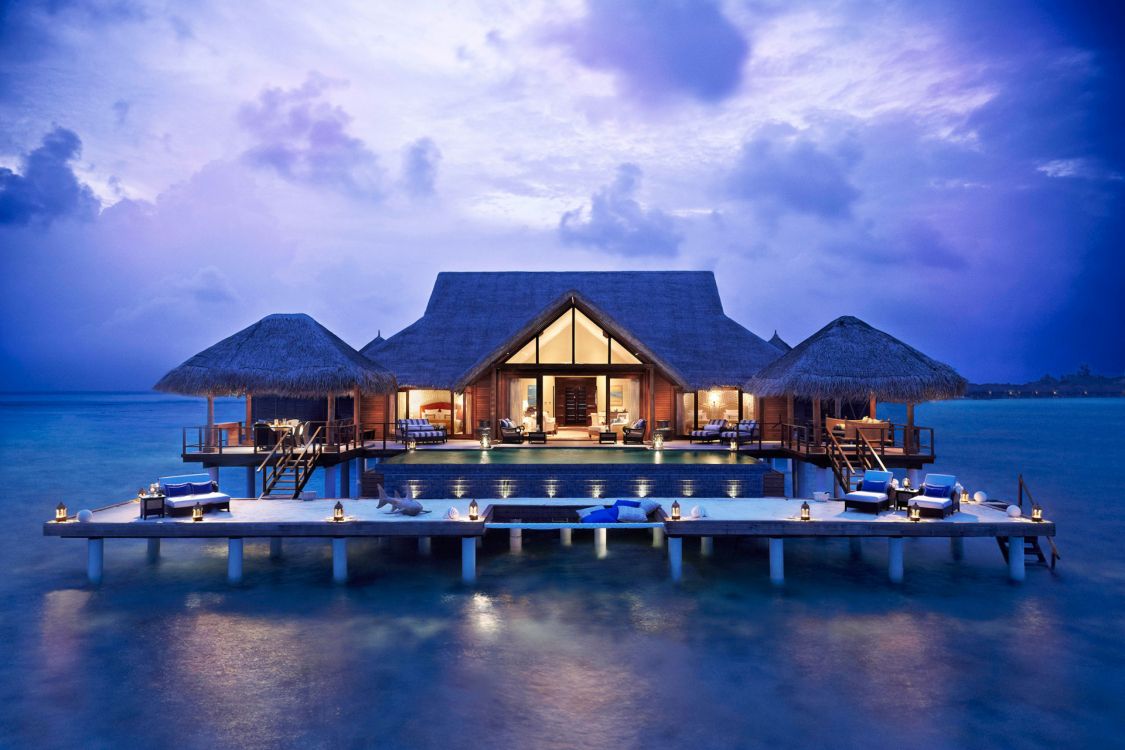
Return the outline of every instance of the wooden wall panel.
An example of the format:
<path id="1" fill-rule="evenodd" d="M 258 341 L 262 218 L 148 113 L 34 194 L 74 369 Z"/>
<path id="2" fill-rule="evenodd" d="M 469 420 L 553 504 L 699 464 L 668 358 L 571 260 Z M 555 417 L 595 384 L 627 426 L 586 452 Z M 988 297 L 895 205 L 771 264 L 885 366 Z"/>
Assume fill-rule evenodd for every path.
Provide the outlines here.
<path id="1" fill-rule="evenodd" d="M 655 409 L 654 422 L 666 420 L 675 428 L 675 400 L 676 394 L 674 385 L 669 381 L 656 374 L 655 379 Z"/>
<path id="2" fill-rule="evenodd" d="M 489 420 L 491 411 L 490 408 L 492 395 L 491 390 L 491 376 L 485 376 L 472 385 L 472 413 L 474 423 L 471 427 L 472 432 L 475 436 L 477 425 L 481 420 Z"/>
<path id="3" fill-rule="evenodd" d="M 764 440 L 779 440 L 782 434 L 778 425 L 786 420 L 786 399 L 782 397 L 758 398 L 760 417 L 760 426 Z"/>

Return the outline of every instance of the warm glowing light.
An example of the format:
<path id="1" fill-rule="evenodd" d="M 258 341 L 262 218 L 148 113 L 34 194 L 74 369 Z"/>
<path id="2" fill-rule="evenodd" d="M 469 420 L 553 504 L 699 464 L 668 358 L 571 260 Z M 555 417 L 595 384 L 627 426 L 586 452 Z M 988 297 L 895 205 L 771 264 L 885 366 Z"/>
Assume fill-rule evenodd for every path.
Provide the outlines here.
<path id="1" fill-rule="evenodd" d="M 594 499 L 600 499 L 602 495 L 604 490 L 604 486 L 602 482 L 596 480 L 591 482 L 591 494 Z"/>
<path id="2" fill-rule="evenodd" d="M 638 479 L 636 492 L 638 497 L 645 498 L 649 493 L 651 489 L 651 482 L 647 479 Z"/>
<path id="3" fill-rule="evenodd" d="M 681 495 L 689 498 L 694 495 L 694 481 L 689 479 L 681 481 Z"/>
<path id="4" fill-rule="evenodd" d="M 800 510 L 800 519 L 803 521 L 811 521 L 811 509 L 807 501 L 802 503 Z"/>
<path id="5" fill-rule="evenodd" d="M 678 500 L 674 500 L 671 506 L 671 520 L 675 521 L 679 521 L 681 518 L 681 508 Z"/>
<path id="6" fill-rule="evenodd" d="M 726 491 L 729 498 L 736 498 L 739 496 L 741 487 L 741 480 L 728 480 L 726 484 Z"/>
<path id="7" fill-rule="evenodd" d="M 720 396 L 718 391 L 710 391 L 709 396 L 710 406 L 714 407 L 718 405 Z"/>
<path id="8" fill-rule="evenodd" d="M 659 432 L 654 435 L 652 444 L 653 450 L 658 451 L 662 451 L 664 446 L 664 433 Z"/>
<path id="9" fill-rule="evenodd" d="M 481 434 L 479 439 L 480 445 L 481 450 L 490 450 L 492 446 L 491 447 L 491 443 L 490 436 L 486 434 Z"/>
<path id="10" fill-rule="evenodd" d="M 1041 522 L 1044 520 L 1041 506 L 1036 503 L 1032 505 L 1031 516 L 1031 520 L 1034 522 Z"/>
<path id="11" fill-rule="evenodd" d="M 337 501 L 333 509 L 333 516 L 332 520 L 335 522 L 340 522 L 344 521 L 344 508 L 341 501 Z"/>
<path id="12" fill-rule="evenodd" d="M 729 443 L 729 451 L 734 452 L 738 451 L 738 444 L 736 439 L 731 439 Z"/>
<path id="13" fill-rule="evenodd" d="M 917 522 L 921 520 L 921 508 L 915 503 L 910 506 L 909 513 L 909 519 L 913 522 Z"/>
<path id="14" fill-rule="evenodd" d="M 406 448 L 408 451 L 412 451 L 416 450 L 417 445 L 417 441 L 414 439 L 407 439 L 406 444 Z"/>
<path id="15" fill-rule="evenodd" d="M 970 499 L 969 494 L 967 490 L 963 488 L 960 495 L 960 503 L 968 503 Z"/>
<path id="16" fill-rule="evenodd" d="M 472 499 L 469 505 L 468 512 L 470 522 L 479 520 L 479 507 L 476 499 Z"/>
<path id="17" fill-rule="evenodd" d="M 60 501 L 55 510 L 55 522 L 59 523 L 67 521 L 68 516 L 67 508 L 64 503 Z"/>
<path id="18" fill-rule="evenodd" d="M 192 513 L 192 518 L 193 522 L 199 522 L 203 520 L 203 509 L 200 503 L 197 502 L 193 508 Z"/>

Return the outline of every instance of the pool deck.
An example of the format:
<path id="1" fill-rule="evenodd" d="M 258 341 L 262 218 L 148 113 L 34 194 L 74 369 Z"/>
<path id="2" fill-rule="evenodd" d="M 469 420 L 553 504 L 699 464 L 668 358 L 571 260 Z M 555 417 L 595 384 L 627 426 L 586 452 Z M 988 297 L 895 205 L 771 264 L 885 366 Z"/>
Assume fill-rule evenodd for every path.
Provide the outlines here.
<path id="1" fill-rule="evenodd" d="M 158 557 L 161 538 L 228 538 L 228 579 L 237 583 L 242 577 L 243 538 L 271 538 L 271 553 L 279 551 L 282 538 L 327 538 L 333 543 L 333 578 L 339 583 L 347 580 L 347 539 L 366 537 L 412 537 L 419 540 L 419 548 L 428 551 L 431 537 L 459 537 L 462 547 L 462 580 L 470 583 L 476 580 L 476 551 L 480 538 L 489 530 L 508 530 L 513 551 L 520 548 L 523 530 L 558 530 L 563 544 L 569 546 L 573 529 L 594 530 L 597 556 L 605 557 L 609 530 L 652 529 L 654 547 L 667 546 L 672 580 L 682 578 L 682 542 L 688 538 L 699 539 L 703 553 L 708 555 L 715 536 L 765 537 L 769 539 L 771 580 L 780 584 L 784 579 L 783 545 L 786 538 L 843 537 L 858 540 L 867 537 L 887 538 L 889 546 L 889 576 L 894 583 L 903 580 L 903 539 L 907 537 L 950 538 L 955 559 L 964 538 L 994 538 L 1022 550 L 1025 538 L 1055 536 L 1055 523 L 1008 516 L 1004 510 L 985 504 L 965 503 L 960 511 L 944 519 L 909 520 L 905 511 L 886 511 L 877 515 L 844 510 L 842 501 L 809 502 L 812 520 L 800 521 L 801 499 L 771 497 L 750 499 L 698 498 L 681 501 L 682 520 L 670 520 L 672 499 L 655 498 L 662 505 L 647 522 L 600 524 L 511 520 L 492 522 L 494 512 L 503 507 L 567 508 L 612 503 L 612 499 L 572 498 L 517 498 L 480 500 L 480 519 L 468 521 L 469 499 L 423 501 L 429 513 L 411 517 L 379 509 L 375 499 L 341 499 L 346 519 L 340 523 L 330 520 L 337 498 L 304 501 L 288 499 L 231 499 L 230 511 L 209 511 L 199 523 L 188 517 L 139 519 L 137 501 L 131 500 L 94 510 L 90 521 L 45 522 L 44 535 L 88 539 L 88 575 L 93 584 L 101 581 L 104 539 L 149 539 L 149 558 Z M 1024 580 L 1024 554 L 1007 555 L 1011 579 Z M 457 508 L 460 517 L 454 521 L 445 516 L 449 508 Z M 696 506 L 703 510 L 703 517 L 690 517 Z"/>

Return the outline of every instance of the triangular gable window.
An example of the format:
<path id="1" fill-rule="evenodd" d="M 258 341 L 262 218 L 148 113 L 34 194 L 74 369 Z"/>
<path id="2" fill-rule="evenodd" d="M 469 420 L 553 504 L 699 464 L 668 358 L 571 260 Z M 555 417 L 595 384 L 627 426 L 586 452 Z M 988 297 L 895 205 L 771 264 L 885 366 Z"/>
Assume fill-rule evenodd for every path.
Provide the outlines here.
<path id="1" fill-rule="evenodd" d="M 511 364 L 641 364 L 639 359 L 580 310 L 572 306 L 506 361 Z"/>

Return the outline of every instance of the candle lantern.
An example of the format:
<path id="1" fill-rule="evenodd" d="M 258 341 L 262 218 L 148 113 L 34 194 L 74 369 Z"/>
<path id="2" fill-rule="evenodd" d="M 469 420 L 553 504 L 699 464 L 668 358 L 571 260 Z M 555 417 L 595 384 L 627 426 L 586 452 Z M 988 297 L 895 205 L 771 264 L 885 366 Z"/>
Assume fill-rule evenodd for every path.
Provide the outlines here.
<path id="1" fill-rule="evenodd" d="M 491 446 L 491 440 L 489 435 L 482 433 L 479 438 L 480 448 L 483 450 L 490 450 Z"/>
<path id="2" fill-rule="evenodd" d="M 1043 520 L 1042 508 L 1035 502 L 1032 507 L 1031 514 L 1031 520 L 1034 522 L 1042 522 Z"/>
<path id="3" fill-rule="evenodd" d="M 65 522 L 68 517 L 68 513 L 67 508 L 64 503 L 60 501 L 55 510 L 55 522 L 60 523 Z"/>
<path id="4" fill-rule="evenodd" d="M 917 522 L 921 520 L 921 508 L 915 503 L 910 506 L 909 513 L 909 519 L 913 522 Z"/>
<path id="5" fill-rule="evenodd" d="M 969 502 L 970 496 L 966 489 L 963 488 L 960 495 L 960 503 L 964 504 Z"/>
<path id="6" fill-rule="evenodd" d="M 800 519 L 803 521 L 811 521 L 811 509 L 807 501 L 802 503 L 800 510 Z"/>
<path id="7" fill-rule="evenodd" d="M 333 516 L 332 520 L 335 522 L 340 522 L 344 521 L 344 508 L 341 501 L 337 501 L 333 509 Z"/>
<path id="8" fill-rule="evenodd" d="M 678 500 L 674 500 L 671 506 L 671 521 L 677 521 L 681 520 L 681 508 Z"/>
<path id="9" fill-rule="evenodd" d="M 200 503 L 197 502 L 193 508 L 192 513 L 192 518 L 193 522 L 201 522 L 203 519 L 203 509 Z"/>
<path id="10" fill-rule="evenodd" d="M 412 451 L 416 450 L 417 444 L 416 439 L 408 438 L 406 442 L 406 447 L 408 451 Z"/>
<path id="11" fill-rule="evenodd" d="M 903 486 L 905 489 L 909 489 L 911 485 L 910 479 L 909 476 L 905 476 L 903 480 Z"/>
<path id="12" fill-rule="evenodd" d="M 468 509 L 470 521 L 475 521 L 479 520 L 479 507 L 476 499 L 472 499 L 469 505 L 469 509 Z"/>
<path id="13" fill-rule="evenodd" d="M 656 432 L 653 437 L 653 449 L 657 451 L 663 450 L 664 444 L 664 434 L 661 432 Z"/>

